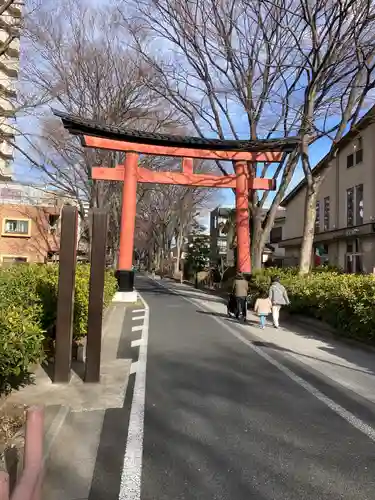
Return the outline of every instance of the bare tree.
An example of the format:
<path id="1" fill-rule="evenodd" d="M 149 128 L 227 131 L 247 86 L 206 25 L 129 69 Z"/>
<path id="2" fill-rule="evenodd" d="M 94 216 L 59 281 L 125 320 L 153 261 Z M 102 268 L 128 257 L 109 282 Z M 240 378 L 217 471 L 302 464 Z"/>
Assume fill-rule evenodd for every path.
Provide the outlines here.
<path id="1" fill-rule="evenodd" d="M 319 189 L 337 152 L 337 144 L 348 129 L 354 130 L 374 86 L 375 52 L 374 34 L 375 24 L 375 8 L 373 2 L 366 0 L 345 0 L 331 1 L 319 0 L 312 3 L 307 0 L 289 1 L 283 9 L 289 9 L 283 28 L 293 35 L 295 42 L 295 50 L 303 70 L 301 77 L 303 83 L 303 104 L 300 121 L 301 151 L 302 165 L 306 180 L 307 188 L 305 205 L 303 238 L 300 261 L 300 273 L 307 273 L 311 266 L 317 199 Z M 309 151 L 312 144 L 323 136 L 330 136 L 332 143 L 325 165 L 315 174 L 311 164 Z"/>
<path id="2" fill-rule="evenodd" d="M 248 5 L 244 1 L 226 0 L 219 2 L 198 0 L 187 3 L 181 0 L 140 0 L 130 13 L 124 2 L 119 2 L 117 9 L 119 22 L 132 32 L 136 49 L 153 68 L 158 78 L 151 82 L 154 91 L 164 98 L 189 121 L 191 130 L 202 137 L 208 135 L 223 138 L 231 137 L 235 139 L 284 136 L 294 133 L 296 126 L 296 113 L 280 99 L 280 92 L 290 98 L 296 88 L 298 71 L 288 50 L 283 48 L 292 46 L 292 36 L 280 29 L 282 12 L 274 10 L 269 13 L 260 0 Z M 278 207 L 296 166 L 298 154 L 294 154 L 276 168 L 268 164 L 256 166 L 258 176 L 275 176 L 279 181 L 279 186 L 265 222 L 261 218 L 262 210 L 269 198 L 269 193 L 252 192 L 250 205 L 252 224 L 252 248 L 254 269 L 261 266 L 262 253 Z M 218 168 L 225 175 L 231 172 L 233 166 L 218 162 Z M 158 48 L 163 43 L 171 48 L 164 59 Z M 150 44 L 151 39 L 159 41 Z"/>
<path id="3" fill-rule="evenodd" d="M 336 143 L 348 124 L 356 120 L 364 103 L 364 97 L 372 87 L 372 57 L 373 5 L 369 0 L 342 0 L 338 2 L 321 0 L 312 3 L 305 0 L 251 0 L 195 0 L 188 2 L 181 0 L 138 0 L 130 10 L 128 1 L 118 0 L 117 21 L 132 32 L 135 47 L 147 63 L 152 66 L 158 78 L 151 81 L 152 88 L 162 96 L 189 121 L 192 129 L 200 136 L 209 135 L 221 138 L 252 138 L 297 135 L 301 137 L 301 147 L 275 168 L 269 165 L 258 166 L 257 174 L 261 176 L 272 175 L 279 180 L 278 189 L 265 218 L 262 211 L 270 194 L 253 192 L 250 204 L 251 213 L 253 262 L 254 268 L 261 267 L 261 256 L 280 203 L 301 156 L 309 193 L 306 209 L 305 241 L 302 249 L 301 272 L 306 272 L 311 254 L 314 196 L 321 181 L 312 177 L 309 162 L 309 147 L 323 135 L 332 135 Z M 219 167 L 224 174 L 228 173 L 228 168 L 220 163 Z"/>
<path id="4" fill-rule="evenodd" d="M 138 203 L 138 224 L 139 230 L 136 244 L 146 249 L 149 256 L 149 264 L 153 263 L 157 268 L 163 268 L 168 260 L 173 242 L 176 247 L 177 251 L 177 258 L 174 265 L 174 272 L 179 271 L 181 254 L 185 238 L 200 208 L 207 206 L 213 196 L 213 190 L 201 188 L 192 188 L 172 185 L 153 186 Z M 197 172 L 210 170 L 210 164 L 201 163 L 197 168 Z"/>
<path id="5" fill-rule="evenodd" d="M 76 0 L 67 0 L 58 4 L 53 3 L 37 10 L 28 20 L 28 36 L 26 56 L 23 68 L 23 90 L 25 94 L 73 114 L 120 127 L 139 128 L 152 131 L 167 130 L 171 127 L 178 130 L 180 124 L 175 118 L 176 113 L 168 110 L 146 84 L 148 78 L 153 78 L 152 71 L 126 44 L 114 27 L 109 30 L 110 12 L 104 8 L 99 10 Z M 82 221 L 87 224 L 86 212 L 87 204 L 91 207 L 107 207 L 110 215 L 109 244 L 114 259 L 117 252 L 119 241 L 121 194 L 121 184 L 91 180 L 91 168 L 95 165 L 111 166 L 123 160 L 116 154 L 82 149 L 77 139 L 70 137 L 62 128 L 59 122 L 52 117 L 48 107 L 33 108 L 32 116 L 37 124 L 38 133 L 30 132 L 23 136 L 28 148 L 19 148 L 33 168 L 49 186 L 77 200 Z M 158 162 L 150 158 L 142 160 L 149 168 L 158 168 Z"/>

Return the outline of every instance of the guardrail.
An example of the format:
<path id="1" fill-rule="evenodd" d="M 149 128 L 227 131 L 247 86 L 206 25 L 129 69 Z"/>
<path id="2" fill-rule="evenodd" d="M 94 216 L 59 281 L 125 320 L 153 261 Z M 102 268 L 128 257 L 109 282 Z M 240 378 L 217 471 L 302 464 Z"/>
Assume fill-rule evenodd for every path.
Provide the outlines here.
<path id="1" fill-rule="evenodd" d="M 9 475 L 5 472 L 0 472 L 0 500 L 40 500 L 43 475 L 43 444 L 44 422 L 44 412 L 42 407 L 30 407 L 27 411 L 24 451 L 24 467 L 20 478 L 15 487 L 11 497 L 9 490 Z"/>

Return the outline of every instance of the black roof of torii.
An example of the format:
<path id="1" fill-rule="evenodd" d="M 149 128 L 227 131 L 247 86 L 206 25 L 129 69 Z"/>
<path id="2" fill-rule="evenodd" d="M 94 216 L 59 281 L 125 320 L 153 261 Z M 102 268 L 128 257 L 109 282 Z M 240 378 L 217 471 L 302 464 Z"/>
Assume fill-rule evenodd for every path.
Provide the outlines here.
<path id="1" fill-rule="evenodd" d="M 293 151 L 301 141 L 298 137 L 290 137 L 279 139 L 243 140 L 227 140 L 203 138 L 191 136 L 168 135 L 164 134 L 147 132 L 104 125 L 91 120 L 85 119 L 56 110 L 53 110 L 54 115 L 61 118 L 64 126 L 71 134 L 81 136 L 86 135 L 121 141 L 131 142 L 133 143 L 186 148 L 206 150 L 238 151 L 259 152 L 265 151 L 269 152 L 274 151 L 278 151 L 286 153 Z"/>

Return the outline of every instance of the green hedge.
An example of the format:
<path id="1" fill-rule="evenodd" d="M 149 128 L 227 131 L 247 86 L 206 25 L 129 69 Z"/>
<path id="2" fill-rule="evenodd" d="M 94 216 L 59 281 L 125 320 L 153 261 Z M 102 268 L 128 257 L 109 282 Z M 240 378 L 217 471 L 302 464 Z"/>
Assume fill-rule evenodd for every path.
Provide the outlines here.
<path id="1" fill-rule="evenodd" d="M 58 280 L 58 265 L 19 265 L 0 270 L 0 394 L 9 391 L 11 387 L 19 385 L 27 376 L 30 366 L 42 360 L 45 341 L 51 331 L 56 319 L 57 290 Z M 87 334 L 88 290 L 90 266 L 85 264 L 77 266 L 76 275 L 73 332 L 74 339 L 79 340 Z M 117 284 L 113 272 L 107 271 L 106 275 L 104 293 L 104 307 L 109 304 L 116 290 Z"/>
<path id="2" fill-rule="evenodd" d="M 288 310 L 292 313 L 301 314 L 319 319 L 329 324 L 335 328 L 344 336 L 370 343 L 375 343 L 375 278 L 371 275 L 360 275 L 344 274 L 338 270 L 333 270 L 326 268 L 318 268 L 306 276 L 299 276 L 296 269 L 274 269 L 270 268 L 253 274 L 250 286 L 250 293 L 254 300 L 259 292 L 269 289 L 271 277 L 277 275 L 288 291 L 291 302 Z"/>

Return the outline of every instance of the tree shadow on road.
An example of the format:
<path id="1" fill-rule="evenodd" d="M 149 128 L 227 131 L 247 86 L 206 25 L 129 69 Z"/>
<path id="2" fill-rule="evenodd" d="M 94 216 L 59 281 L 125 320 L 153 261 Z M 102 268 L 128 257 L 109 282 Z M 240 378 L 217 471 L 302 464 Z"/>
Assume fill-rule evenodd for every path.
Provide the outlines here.
<path id="1" fill-rule="evenodd" d="M 332 489 L 344 498 L 354 498 L 356 485 L 347 484 L 342 478 L 351 476 L 352 466 L 347 459 L 353 451 L 347 439 L 351 439 L 358 433 L 298 385 L 290 382 L 275 368 L 239 345 L 224 341 L 213 353 L 207 352 L 207 343 L 173 357 L 169 353 L 157 355 L 149 369 L 151 377 L 148 382 L 149 403 L 146 407 L 144 445 L 142 499 L 160 498 L 160 491 L 165 495 L 161 498 L 220 498 L 237 500 L 283 498 L 294 500 L 304 497 L 312 499 L 327 498 Z M 309 474 L 308 470 L 322 470 L 327 479 L 323 482 L 316 476 Z M 371 493 L 371 480 L 360 485 L 362 489 Z M 367 443 L 365 454 L 370 460 L 371 446 Z M 360 440 L 363 445 L 367 438 L 361 435 Z M 334 470 L 340 470 L 340 476 L 335 475 Z M 346 439 L 342 439 L 344 431 Z M 375 470 L 373 461 L 371 467 Z"/>
<path id="2" fill-rule="evenodd" d="M 375 354 L 374 349 L 358 342 L 349 340 L 343 336 L 335 333 L 334 329 L 329 327 L 323 323 L 316 321 L 316 325 L 303 322 L 303 318 L 295 318 L 291 315 L 286 314 L 281 317 L 285 329 L 301 337 L 318 342 L 316 349 L 341 359 L 349 363 L 353 366 L 338 363 L 332 360 L 322 358 L 317 356 L 312 358 L 328 364 L 336 365 L 351 370 L 371 374 L 375 374 Z M 301 355 L 299 351 L 295 353 Z"/>
<path id="3" fill-rule="evenodd" d="M 152 283 L 147 282 L 145 283 L 141 282 L 137 284 L 137 290 L 142 294 L 157 296 L 161 297 L 166 296 L 182 297 L 191 298 L 200 298 L 198 297 L 194 297 L 194 289 L 185 291 L 187 292 L 177 290 L 175 291 L 165 288 L 161 286 L 157 286 Z M 221 297 L 208 295 L 203 297 L 205 301 L 214 302 L 218 302 L 222 303 L 225 300 Z M 195 291 L 197 294 L 201 293 L 200 289 Z"/>

